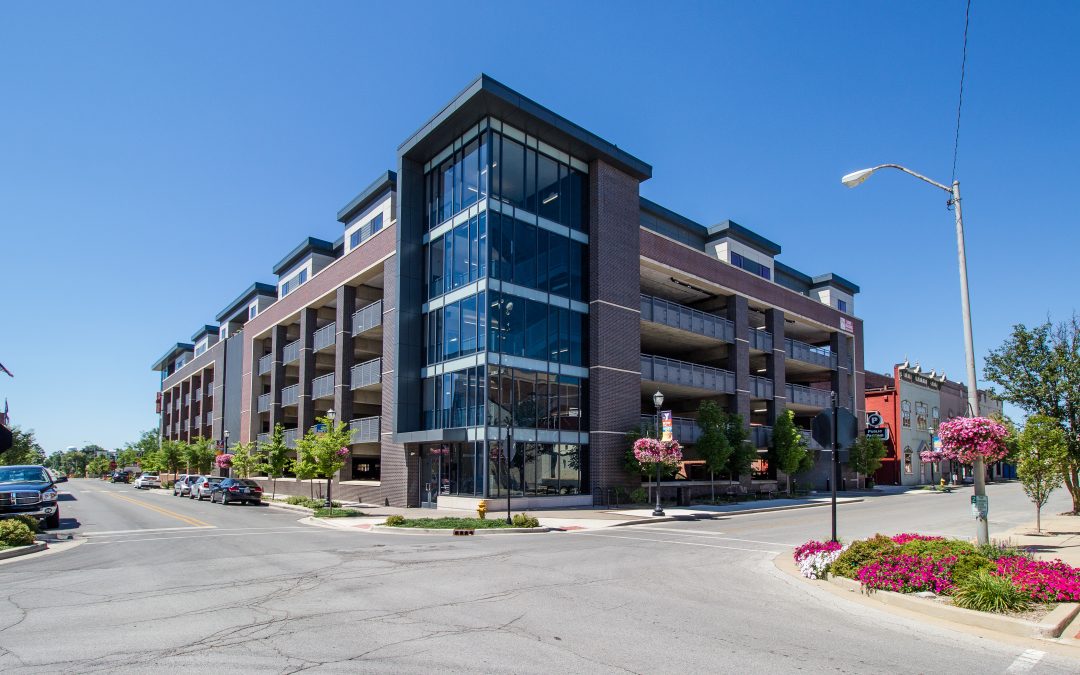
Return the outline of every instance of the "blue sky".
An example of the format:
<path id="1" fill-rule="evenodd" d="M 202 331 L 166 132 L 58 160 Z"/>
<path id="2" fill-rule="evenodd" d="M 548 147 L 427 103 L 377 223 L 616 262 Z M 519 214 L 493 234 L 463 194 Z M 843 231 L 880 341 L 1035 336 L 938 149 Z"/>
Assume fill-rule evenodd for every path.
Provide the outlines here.
<path id="1" fill-rule="evenodd" d="M 866 322 L 866 368 L 882 370 L 907 356 L 960 380 L 964 366 L 953 221 L 942 193 L 898 173 L 878 175 L 854 191 L 839 185 L 842 173 L 883 162 L 902 163 L 944 182 L 950 179 L 964 11 L 962 0 L 913 3 L 483 3 L 6 3 L 0 10 L 0 298 L 0 359 L 17 377 L 0 377 L 0 396 L 9 398 L 14 423 L 34 430 L 47 451 L 93 442 L 112 448 L 157 425 L 152 403 L 159 377 L 149 367 L 172 343 L 186 339 L 254 280 L 272 281 L 271 266 L 304 236 L 337 237 L 336 211 L 394 161 L 396 146 L 483 71 L 654 165 L 641 194 L 706 225 L 730 218 L 782 244 L 782 261 L 812 275 L 833 270 L 861 285 L 856 311 Z M 1070 197 L 1080 179 L 1075 29 L 1080 11 L 1076 4 L 974 1 L 958 173 L 964 193 L 977 354 L 1001 343 L 1012 325 L 1073 312 L 1077 214 Z"/>

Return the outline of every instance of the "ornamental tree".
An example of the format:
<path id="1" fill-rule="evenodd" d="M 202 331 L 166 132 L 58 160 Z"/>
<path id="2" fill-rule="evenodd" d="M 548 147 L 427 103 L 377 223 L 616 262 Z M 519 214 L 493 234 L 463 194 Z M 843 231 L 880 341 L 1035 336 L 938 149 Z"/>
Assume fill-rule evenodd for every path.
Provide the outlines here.
<path id="1" fill-rule="evenodd" d="M 887 454 L 887 449 L 883 441 L 878 438 L 871 438 L 864 436 L 859 436 L 853 443 L 849 449 L 849 467 L 856 472 L 857 476 L 862 475 L 868 477 L 876 471 L 882 465 L 882 458 Z"/>
<path id="2" fill-rule="evenodd" d="M 284 427 L 280 423 L 275 425 L 267 442 L 259 444 L 259 450 L 264 460 L 257 470 L 263 470 L 272 482 L 272 499 L 276 499 L 276 480 L 282 477 L 292 461 L 289 456 L 289 449 L 284 440 Z"/>
<path id="3" fill-rule="evenodd" d="M 813 458 L 808 450 L 805 440 L 794 422 L 794 413 L 790 410 L 786 410 L 778 415 L 774 425 L 770 450 L 770 458 L 779 470 L 785 473 L 787 477 L 787 490 L 790 496 L 793 474 L 805 472 L 813 468 Z"/>
<path id="4" fill-rule="evenodd" d="M 343 422 L 334 423 L 328 417 L 317 418 L 317 423 L 326 431 L 319 432 L 312 429 L 301 439 L 297 441 L 297 448 L 299 463 L 314 471 L 314 477 L 322 477 L 327 479 L 327 499 L 330 499 L 332 479 L 344 466 L 351 453 L 350 449 L 352 433 L 349 425 Z"/>
<path id="5" fill-rule="evenodd" d="M 713 401 L 703 401 L 699 408 L 696 422 L 701 431 L 701 435 L 695 444 L 695 448 L 698 454 L 705 462 L 705 466 L 710 475 L 712 495 L 715 500 L 715 473 L 723 471 L 726 467 L 732 454 L 733 449 L 725 431 L 727 414 Z"/>
<path id="6" fill-rule="evenodd" d="M 1036 520 L 1037 532 L 1041 533 L 1041 509 L 1048 500 L 1052 492 L 1063 483 L 1062 466 L 1067 458 L 1068 450 L 1064 432 L 1055 420 L 1043 415 L 1034 415 L 1028 419 L 1019 437 L 1017 474 L 1029 499 L 1036 507 L 1037 516 Z"/>
<path id="7" fill-rule="evenodd" d="M 231 458 L 231 468 L 236 478 L 247 478 L 260 467 L 261 460 L 258 454 L 254 443 L 239 443 L 234 446 L 234 451 Z"/>
<path id="8" fill-rule="evenodd" d="M 991 464 L 1004 459 L 1008 453 L 1006 442 L 1008 431 L 1004 425 L 992 419 L 984 417 L 958 417 L 941 423 L 938 430 L 943 455 L 947 459 L 970 465 L 979 459 Z"/>

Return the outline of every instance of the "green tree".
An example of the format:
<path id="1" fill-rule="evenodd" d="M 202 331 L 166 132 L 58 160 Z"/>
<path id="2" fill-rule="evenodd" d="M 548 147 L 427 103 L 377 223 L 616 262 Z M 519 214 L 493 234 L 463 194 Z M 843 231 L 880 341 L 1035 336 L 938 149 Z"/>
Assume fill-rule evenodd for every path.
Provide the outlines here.
<path id="1" fill-rule="evenodd" d="M 727 470 L 730 484 L 736 477 L 750 472 L 754 462 L 758 457 L 758 451 L 750 441 L 749 433 L 741 415 L 729 414 L 725 417 L 724 426 L 724 434 L 732 450 L 727 465 Z"/>
<path id="2" fill-rule="evenodd" d="M 141 455 L 139 459 L 139 465 L 141 470 L 145 472 L 163 472 L 167 470 L 162 461 L 162 454 L 157 448 Z"/>
<path id="3" fill-rule="evenodd" d="M 724 471 L 727 467 L 733 451 L 727 432 L 727 415 L 718 404 L 712 401 L 703 401 L 699 407 L 696 423 L 701 430 L 701 434 L 695 445 L 696 452 L 705 462 L 705 467 L 709 471 L 713 499 L 715 499 L 715 473 Z"/>
<path id="4" fill-rule="evenodd" d="M 259 468 L 262 464 L 256 444 L 250 443 L 238 443 L 232 449 L 232 457 L 231 468 L 237 478 L 247 478 Z"/>
<path id="5" fill-rule="evenodd" d="M 98 455 L 87 462 L 86 471 L 93 476 L 102 476 L 109 472 L 110 462 L 107 456 L 103 455 Z"/>
<path id="6" fill-rule="evenodd" d="M 210 473 L 214 467 L 216 455 L 216 444 L 210 439 L 205 439 L 201 437 L 194 437 L 191 442 L 184 444 L 183 450 L 185 462 L 188 467 L 188 471 L 204 475 Z"/>
<path id="7" fill-rule="evenodd" d="M 88 444 L 82 448 L 82 452 L 89 457 L 94 457 L 94 456 L 107 454 L 107 451 L 102 446 L 95 444 Z"/>
<path id="8" fill-rule="evenodd" d="M 1048 500 L 1052 491 L 1061 486 L 1063 480 L 1062 469 L 1066 461 L 1068 450 L 1064 432 L 1055 419 L 1042 415 L 1030 416 L 1019 436 L 1017 463 L 1017 473 L 1025 492 L 1036 507 L 1037 517 L 1037 531 L 1041 533 L 1041 509 Z"/>
<path id="9" fill-rule="evenodd" d="M 313 472 L 311 478 L 319 477 L 327 479 L 327 501 L 331 502 L 331 490 L 333 477 L 344 467 L 350 451 L 352 433 L 348 424 L 340 422 L 335 424 L 330 419 L 323 417 L 315 420 L 325 431 L 309 430 L 305 436 L 297 441 L 297 452 L 304 469 L 305 474 Z"/>
<path id="10" fill-rule="evenodd" d="M 157 453 L 156 462 L 159 469 L 174 474 L 178 473 L 179 467 L 184 461 L 184 457 L 186 448 L 186 444 L 180 441 L 170 440 L 162 440 L 160 449 Z"/>
<path id="11" fill-rule="evenodd" d="M 135 449 L 129 445 L 118 451 L 117 456 L 117 464 L 118 468 L 124 468 L 135 465 L 139 458 Z"/>
<path id="12" fill-rule="evenodd" d="M 0 453 L 0 465 L 38 464 L 45 460 L 44 451 L 35 439 L 33 430 L 24 430 L 16 426 L 11 428 L 12 436 L 12 447 Z"/>
<path id="13" fill-rule="evenodd" d="M 887 452 L 887 448 L 882 440 L 877 438 L 869 438 L 865 436 L 859 436 L 853 443 L 849 450 L 849 466 L 857 475 L 868 477 L 880 467 Z"/>
<path id="14" fill-rule="evenodd" d="M 813 458 L 807 447 L 804 437 L 794 422 L 794 413 L 790 410 L 784 410 L 777 418 L 773 430 L 770 448 L 770 460 L 774 462 L 778 470 L 782 471 L 787 475 L 788 493 L 791 494 L 792 475 L 810 470 L 813 466 Z"/>
<path id="15" fill-rule="evenodd" d="M 276 424 L 267 442 L 260 444 L 259 451 L 262 457 L 263 461 L 259 470 L 263 470 L 272 482 L 272 498 L 276 498 L 276 480 L 282 477 L 290 464 L 289 450 L 284 441 L 284 427 L 280 424 Z"/>
<path id="16" fill-rule="evenodd" d="M 1022 324 L 1014 325 L 1012 333 L 999 348 L 990 352 L 985 361 L 984 376 L 999 386 L 1001 399 L 1016 405 L 1030 415 L 1042 415 L 1056 421 L 1065 433 L 1067 452 L 1062 460 L 1061 473 L 1073 503 L 1072 514 L 1080 514 L 1080 319 L 1075 315 L 1069 320 L 1054 324 L 1049 321 L 1030 329 Z"/>
<path id="17" fill-rule="evenodd" d="M 62 460 L 62 466 L 65 474 L 80 476 L 86 475 L 88 462 L 90 458 L 85 452 L 78 450 L 72 450 L 64 453 Z"/>

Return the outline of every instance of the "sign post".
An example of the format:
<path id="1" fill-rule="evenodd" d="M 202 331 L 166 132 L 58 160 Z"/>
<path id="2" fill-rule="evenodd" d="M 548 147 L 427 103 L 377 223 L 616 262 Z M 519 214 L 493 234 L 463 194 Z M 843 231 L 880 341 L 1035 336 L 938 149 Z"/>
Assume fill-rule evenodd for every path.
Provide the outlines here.
<path id="1" fill-rule="evenodd" d="M 858 430 L 858 422 L 849 410 L 839 407 L 837 395 L 834 390 L 831 397 L 832 405 L 814 417 L 811 432 L 813 439 L 823 446 L 832 448 L 832 476 L 830 482 L 831 491 L 832 541 L 837 541 L 837 486 L 840 476 L 840 449 L 849 447 L 856 437 Z"/>

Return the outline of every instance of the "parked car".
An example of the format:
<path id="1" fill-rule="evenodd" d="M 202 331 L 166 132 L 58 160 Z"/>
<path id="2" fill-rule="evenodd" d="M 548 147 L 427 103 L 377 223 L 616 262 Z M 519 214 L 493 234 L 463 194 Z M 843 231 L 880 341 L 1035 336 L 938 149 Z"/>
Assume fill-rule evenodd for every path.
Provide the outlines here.
<path id="1" fill-rule="evenodd" d="M 49 473 L 42 465 L 14 465 L 0 467 L 0 518 L 6 518 L 27 515 L 43 520 L 46 528 L 58 528 L 60 523 L 60 511 L 56 486 Z"/>
<path id="2" fill-rule="evenodd" d="M 161 488 L 161 482 L 158 473 L 154 472 L 143 472 L 140 476 L 136 478 L 132 486 L 137 489 L 152 488 Z"/>
<path id="3" fill-rule="evenodd" d="M 225 479 L 215 476 L 199 476 L 190 488 L 189 498 L 201 501 L 206 498 L 211 496 L 212 488 Z"/>
<path id="4" fill-rule="evenodd" d="M 119 471 L 114 471 L 111 476 L 111 483 L 125 483 L 125 484 L 130 482 L 130 476 L 129 472 L 125 470 Z"/>
<path id="5" fill-rule="evenodd" d="M 189 496 L 191 486 L 200 476 L 196 474 L 189 475 L 185 474 L 181 474 L 177 478 L 173 486 L 173 496 Z"/>
<path id="6" fill-rule="evenodd" d="M 254 481 L 247 479 L 225 478 L 212 488 L 210 494 L 211 503 L 217 501 L 223 505 L 227 505 L 234 502 L 260 504 L 263 491 L 261 487 Z"/>

